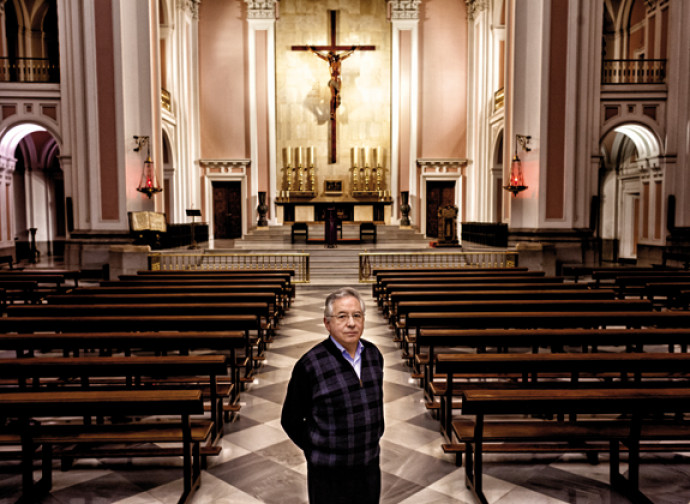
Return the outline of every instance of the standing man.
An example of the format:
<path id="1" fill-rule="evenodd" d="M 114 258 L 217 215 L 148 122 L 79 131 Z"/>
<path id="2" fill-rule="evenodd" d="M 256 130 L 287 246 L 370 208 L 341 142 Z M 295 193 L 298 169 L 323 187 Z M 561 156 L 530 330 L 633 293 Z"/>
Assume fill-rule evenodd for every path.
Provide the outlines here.
<path id="1" fill-rule="evenodd" d="M 382 383 L 383 379 L 383 357 L 375 345 L 361 338 L 364 326 L 365 304 L 357 290 L 350 288 L 341 288 L 328 296 L 325 302 L 324 324 L 330 336 L 303 355 L 294 368 L 283 407 L 281 423 L 288 436 L 304 451 L 307 460 L 309 500 L 311 504 L 355 503 L 374 504 L 380 502 L 381 478 L 379 463 L 379 442 L 384 430 Z"/>

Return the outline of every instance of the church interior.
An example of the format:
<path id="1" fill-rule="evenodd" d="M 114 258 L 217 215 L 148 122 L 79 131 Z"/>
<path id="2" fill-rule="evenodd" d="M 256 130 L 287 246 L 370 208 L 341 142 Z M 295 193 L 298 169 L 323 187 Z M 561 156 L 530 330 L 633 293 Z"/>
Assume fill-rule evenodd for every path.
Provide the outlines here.
<path id="1" fill-rule="evenodd" d="M 0 0 L 0 405 L 0 503 L 20 501 L 55 503 L 307 503 L 306 461 L 280 427 L 280 412 L 291 370 L 301 355 L 324 338 L 323 303 L 329 292 L 346 284 L 360 290 L 367 304 L 364 336 L 384 353 L 385 432 L 381 442 L 382 503 L 690 503 L 690 353 L 690 58 L 690 2 L 681 0 Z M 502 413 L 472 413 L 473 390 L 503 391 L 526 389 L 525 408 Z M 132 397 L 119 411 L 103 399 L 111 390 L 151 394 L 148 411 Z M 181 415 L 162 396 L 173 392 L 202 402 L 204 411 Z M 57 411 L 72 391 L 90 404 Z M 43 410 L 17 398 L 44 393 Z M 201 373 L 177 377 L 193 358 Z M 536 399 L 557 390 L 549 405 Z M 54 400 L 57 410 L 40 414 Z"/>

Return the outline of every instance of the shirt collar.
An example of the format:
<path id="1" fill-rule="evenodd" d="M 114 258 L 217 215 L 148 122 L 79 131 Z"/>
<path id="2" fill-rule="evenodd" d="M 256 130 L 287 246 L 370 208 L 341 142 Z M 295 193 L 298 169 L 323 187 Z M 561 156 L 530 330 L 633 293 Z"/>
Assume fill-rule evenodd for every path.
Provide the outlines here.
<path id="1" fill-rule="evenodd" d="M 355 360 L 360 357 L 363 349 L 363 345 L 360 339 L 356 349 L 354 359 L 344 347 L 337 341 L 333 337 L 329 335 L 331 340 L 342 354 L 349 360 Z"/>

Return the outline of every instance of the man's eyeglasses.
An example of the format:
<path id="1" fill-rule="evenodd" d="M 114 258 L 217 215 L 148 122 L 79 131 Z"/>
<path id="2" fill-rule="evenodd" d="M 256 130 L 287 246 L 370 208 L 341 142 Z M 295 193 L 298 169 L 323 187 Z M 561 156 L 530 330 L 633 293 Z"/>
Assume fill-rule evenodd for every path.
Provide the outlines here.
<path id="1" fill-rule="evenodd" d="M 354 322 L 362 322 L 364 318 L 364 314 L 360 312 L 358 312 L 351 314 L 343 313 L 339 313 L 330 317 L 331 318 L 335 318 L 338 322 L 345 323 L 351 316 Z"/>

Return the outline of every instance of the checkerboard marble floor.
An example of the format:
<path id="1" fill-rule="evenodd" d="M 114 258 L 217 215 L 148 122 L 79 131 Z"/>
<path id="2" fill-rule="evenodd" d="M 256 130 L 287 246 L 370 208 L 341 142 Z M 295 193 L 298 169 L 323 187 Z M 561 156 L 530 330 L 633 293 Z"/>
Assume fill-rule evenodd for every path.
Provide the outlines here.
<path id="1" fill-rule="evenodd" d="M 296 299 L 268 351 L 266 360 L 252 384 L 242 394 L 242 409 L 235 421 L 226 426 L 221 455 L 210 460 L 208 469 L 204 471 L 201 487 L 193 499 L 193 503 L 258 503 L 281 504 L 306 502 L 306 463 L 300 450 L 291 443 L 280 427 L 281 405 L 293 365 L 302 354 L 326 336 L 322 321 L 324 300 L 331 287 L 298 286 Z M 384 390 L 386 429 L 381 443 L 382 503 L 426 504 L 433 503 L 474 503 L 473 497 L 465 487 L 463 469 L 455 467 L 453 457 L 443 454 L 437 421 L 425 410 L 422 394 L 400 357 L 400 350 L 392 340 L 392 333 L 376 309 L 367 286 L 357 286 L 367 301 L 367 315 L 364 337 L 376 343 L 385 357 Z M 608 465 L 604 456 L 598 465 L 589 465 L 581 454 L 543 456 L 486 456 L 485 492 L 490 503 L 556 504 L 561 503 L 628 503 L 627 499 L 611 490 L 608 484 Z M 55 471 L 53 491 L 42 502 L 53 504 L 114 504 L 176 503 L 182 488 L 179 467 L 166 468 L 161 461 L 131 460 L 81 460 L 68 472 Z M 690 502 L 690 456 L 686 454 L 644 455 L 641 487 L 655 503 L 681 504 Z M 0 503 L 14 502 L 19 496 L 21 481 L 15 462 L 0 462 Z"/>

